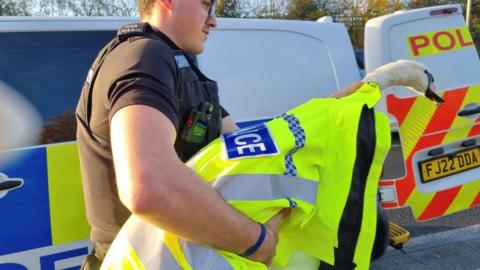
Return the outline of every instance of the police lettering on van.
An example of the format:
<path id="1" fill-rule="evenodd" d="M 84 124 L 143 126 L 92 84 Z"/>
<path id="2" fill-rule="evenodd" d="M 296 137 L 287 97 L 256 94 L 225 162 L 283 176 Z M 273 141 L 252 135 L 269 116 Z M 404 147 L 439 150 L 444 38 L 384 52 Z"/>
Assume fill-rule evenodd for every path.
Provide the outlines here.
<path id="1" fill-rule="evenodd" d="M 449 51 L 458 50 L 467 47 L 473 47 L 474 45 L 473 40 L 467 27 L 461 27 L 454 29 L 448 29 L 440 31 L 425 33 L 407 37 L 407 42 L 409 46 L 412 58 L 420 57 L 442 53 Z"/>

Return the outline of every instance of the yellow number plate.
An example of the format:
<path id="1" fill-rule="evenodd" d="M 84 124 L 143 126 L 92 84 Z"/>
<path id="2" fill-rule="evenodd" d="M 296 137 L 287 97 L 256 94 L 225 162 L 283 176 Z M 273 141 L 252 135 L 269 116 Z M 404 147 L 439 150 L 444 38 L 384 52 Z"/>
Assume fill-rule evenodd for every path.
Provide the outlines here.
<path id="1" fill-rule="evenodd" d="M 419 162 L 418 164 L 420 171 L 421 177 L 421 181 L 424 183 L 439 179 L 444 177 L 466 171 L 480 166 L 480 147 L 460 151 L 429 160 Z"/>

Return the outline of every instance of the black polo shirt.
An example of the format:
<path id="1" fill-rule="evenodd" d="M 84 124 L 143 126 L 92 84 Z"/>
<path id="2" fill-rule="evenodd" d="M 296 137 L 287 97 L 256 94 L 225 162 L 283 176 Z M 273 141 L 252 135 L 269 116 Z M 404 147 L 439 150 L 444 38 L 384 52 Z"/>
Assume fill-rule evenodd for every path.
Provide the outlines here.
<path id="1" fill-rule="evenodd" d="M 130 105 L 138 104 L 150 106 L 160 111 L 170 120 L 177 130 L 177 139 L 175 146 L 178 155 L 184 161 L 208 142 L 201 145 L 190 145 L 184 142 L 180 142 L 179 136 L 189 105 L 203 99 L 210 99 L 218 105 L 214 111 L 218 116 L 214 121 L 220 121 L 229 114 L 218 104 L 218 95 L 216 91 L 204 93 L 205 89 L 201 86 L 202 80 L 214 83 L 207 78 L 195 67 L 187 56 L 189 64 L 181 68 L 175 58 L 181 51 L 168 37 L 156 30 L 149 28 L 158 38 L 132 37 L 120 44 L 107 55 L 99 71 L 91 93 L 91 115 L 89 123 L 85 122 L 86 100 L 86 91 L 84 86 L 77 108 L 77 118 L 78 122 L 77 135 L 83 179 L 87 217 L 92 228 L 91 239 L 96 242 L 105 243 L 110 243 L 131 213 L 120 201 L 117 190 L 114 167 L 110 144 L 110 122 L 113 115 L 120 109 Z M 211 134 L 219 134 L 221 125 L 216 123 Z"/>

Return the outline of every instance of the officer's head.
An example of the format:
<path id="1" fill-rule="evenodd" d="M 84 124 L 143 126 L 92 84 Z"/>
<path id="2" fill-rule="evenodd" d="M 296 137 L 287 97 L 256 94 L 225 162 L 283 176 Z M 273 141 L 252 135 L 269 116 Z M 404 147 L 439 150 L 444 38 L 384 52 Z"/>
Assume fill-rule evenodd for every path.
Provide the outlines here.
<path id="1" fill-rule="evenodd" d="M 202 52 L 210 29 L 216 27 L 217 23 L 215 15 L 215 0 L 138 0 L 139 11 L 143 21 L 148 22 L 159 29 L 172 39 L 178 46 L 188 53 L 194 54 L 198 54 Z"/>

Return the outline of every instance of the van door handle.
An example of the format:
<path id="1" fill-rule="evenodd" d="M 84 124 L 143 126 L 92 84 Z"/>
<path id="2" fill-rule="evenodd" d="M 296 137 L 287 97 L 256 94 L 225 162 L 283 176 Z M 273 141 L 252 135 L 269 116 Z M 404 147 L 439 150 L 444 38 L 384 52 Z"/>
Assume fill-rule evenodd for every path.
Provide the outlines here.
<path id="1" fill-rule="evenodd" d="M 21 186 L 23 182 L 20 180 L 7 180 L 9 181 L 0 182 L 0 191 L 5 191 Z"/>
<path id="2" fill-rule="evenodd" d="M 480 113 L 480 107 L 478 104 L 476 107 L 472 108 L 465 109 L 461 111 L 458 112 L 458 116 L 466 116 L 474 114 Z"/>
<path id="3" fill-rule="evenodd" d="M 0 173 L 0 199 L 6 196 L 9 191 L 20 188 L 22 185 L 23 187 L 24 180 L 20 178 L 8 178 L 8 176 L 2 173 Z"/>

